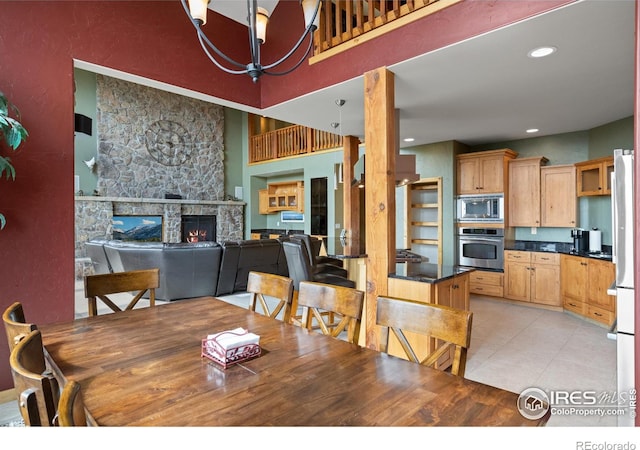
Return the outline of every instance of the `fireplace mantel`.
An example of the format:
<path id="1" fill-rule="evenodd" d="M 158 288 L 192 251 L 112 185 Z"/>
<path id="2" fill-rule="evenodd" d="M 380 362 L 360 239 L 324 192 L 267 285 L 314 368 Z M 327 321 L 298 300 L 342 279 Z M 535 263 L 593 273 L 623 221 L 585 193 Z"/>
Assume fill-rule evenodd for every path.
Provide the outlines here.
<path id="1" fill-rule="evenodd" d="M 230 205 L 245 206 L 247 203 L 240 201 L 204 200 L 172 199 L 144 198 L 109 197 L 95 196 L 75 196 L 75 201 L 111 202 L 112 203 L 140 203 L 163 204 L 182 204 L 205 205 Z"/>

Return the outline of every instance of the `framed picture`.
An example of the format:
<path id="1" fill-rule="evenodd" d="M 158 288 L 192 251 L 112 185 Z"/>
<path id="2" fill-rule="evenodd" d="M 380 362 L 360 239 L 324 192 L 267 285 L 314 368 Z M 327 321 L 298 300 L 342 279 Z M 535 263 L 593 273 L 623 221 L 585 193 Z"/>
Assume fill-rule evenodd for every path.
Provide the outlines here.
<path id="1" fill-rule="evenodd" d="M 299 223 L 303 223 L 304 221 L 304 215 L 305 214 L 296 212 L 288 211 L 285 211 L 281 212 L 281 221 L 286 223 L 288 222 Z"/>
<path id="2" fill-rule="evenodd" d="M 113 230 L 113 238 L 118 240 L 129 241 L 154 242 L 163 242 L 163 220 L 162 216 L 131 216 L 121 215 L 119 216 L 113 216 L 112 222 Z"/>

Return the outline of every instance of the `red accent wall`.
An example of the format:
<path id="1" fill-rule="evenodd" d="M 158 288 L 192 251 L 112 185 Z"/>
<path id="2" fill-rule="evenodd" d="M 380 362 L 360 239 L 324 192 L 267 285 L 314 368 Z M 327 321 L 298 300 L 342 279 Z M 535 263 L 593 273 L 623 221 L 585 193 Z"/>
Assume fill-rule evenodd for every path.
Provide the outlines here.
<path id="1" fill-rule="evenodd" d="M 0 14 L 0 89 L 21 109 L 23 122 L 31 136 L 12 158 L 18 174 L 15 182 L 0 180 L 0 209 L 8 219 L 7 227 L 0 232 L 0 311 L 15 301 L 23 302 L 27 319 L 40 324 L 72 319 L 74 311 L 74 202 L 73 194 L 74 154 L 74 103 L 73 58 L 198 91 L 249 106 L 271 105 L 361 74 L 367 71 L 533 15 L 568 1 L 468 1 L 451 7 L 436 17 L 405 27 L 395 36 L 386 36 L 311 67 L 305 65 L 287 77 L 264 79 L 255 86 L 249 78 L 224 74 L 210 63 L 197 44 L 195 32 L 186 18 L 179 1 L 3 1 Z M 297 37 L 292 24 L 302 22 L 298 2 L 282 1 L 273 14 L 263 60 L 268 61 Z M 247 35 L 245 27 L 210 13 L 207 34 L 225 36 L 225 52 L 246 55 Z M 12 388 L 7 345 L 0 345 L 0 390 Z M 406 45 L 408 35 L 413 45 Z"/>
<path id="2" fill-rule="evenodd" d="M 226 75 L 213 68 L 197 43 L 194 29 L 187 20 L 179 1 L 140 2 L 2 1 L 0 17 L 0 88 L 22 112 L 22 123 L 31 135 L 17 153 L 11 155 L 17 174 L 15 181 L 0 180 L 0 210 L 6 216 L 7 224 L 0 234 L 0 311 L 17 300 L 23 302 L 27 319 L 39 324 L 72 319 L 74 312 L 74 208 L 73 184 L 74 164 L 74 101 L 73 62 L 74 58 L 202 92 L 252 106 L 259 106 L 259 88 L 249 78 Z M 207 27 L 238 38 L 230 39 L 229 52 L 246 51 L 246 28 L 212 14 Z M 11 388 L 8 347 L 4 343 L 0 348 L 0 390 Z"/>

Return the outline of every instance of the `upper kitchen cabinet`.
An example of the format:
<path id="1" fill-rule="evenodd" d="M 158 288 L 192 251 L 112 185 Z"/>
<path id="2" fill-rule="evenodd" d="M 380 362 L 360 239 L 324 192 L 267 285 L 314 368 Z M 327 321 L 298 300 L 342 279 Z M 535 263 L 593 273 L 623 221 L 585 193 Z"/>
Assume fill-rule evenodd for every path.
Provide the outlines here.
<path id="1" fill-rule="evenodd" d="M 303 181 L 293 181 L 287 182 L 269 183 L 267 189 L 259 190 L 259 214 L 270 214 L 281 211 L 289 211 L 304 212 L 304 185 Z"/>
<path id="2" fill-rule="evenodd" d="M 494 150 L 457 155 L 457 195 L 463 195 L 472 194 L 503 193 L 508 182 L 508 162 L 517 156 L 517 153 L 509 149 Z"/>
<path id="3" fill-rule="evenodd" d="M 530 226 L 537 227 L 541 226 L 540 221 L 540 170 L 542 165 L 546 164 L 547 158 L 540 156 L 539 157 L 523 158 L 514 159 L 509 162 L 509 173 L 508 196 L 509 212 L 508 216 L 509 220 L 509 226 L 517 226 L 526 227 Z"/>
<path id="4" fill-rule="evenodd" d="M 613 172 L 613 156 L 609 156 L 601 158 L 577 163 L 575 165 L 577 172 L 577 197 L 585 196 L 611 195 L 611 176 Z"/>
<path id="5" fill-rule="evenodd" d="M 520 227 L 575 227 L 577 223 L 577 210 L 575 172 L 575 167 L 571 165 L 544 166 L 548 160 L 544 157 L 533 157 L 513 160 L 509 165 L 509 226 Z"/>
<path id="6" fill-rule="evenodd" d="M 541 167 L 541 227 L 563 227 L 572 228 L 577 226 L 576 170 L 574 165 L 558 165 L 554 166 Z"/>

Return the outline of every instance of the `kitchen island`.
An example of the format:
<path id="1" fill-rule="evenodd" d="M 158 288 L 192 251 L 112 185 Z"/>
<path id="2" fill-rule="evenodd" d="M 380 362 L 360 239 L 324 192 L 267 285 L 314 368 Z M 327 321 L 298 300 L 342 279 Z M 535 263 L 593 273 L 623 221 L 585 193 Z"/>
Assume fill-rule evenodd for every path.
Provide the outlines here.
<path id="1" fill-rule="evenodd" d="M 407 262 L 396 264 L 396 271 L 388 275 L 388 297 L 407 299 L 425 303 L 432 303 L 465 310 L 469 310 L 469 276 L 475 269 L 456 266 L 441 265 L 425 262 L 417 263 Z M 424 358 L 431 350 L 433 344 L 429 338 L 407 332 L 406 335 L 420 358 Z M 392 338 L 389 344 L 389 353 L 406 359 L 399 342 Z M 439 368 L 444 369 L 451 364 L 452 355 L 445 354 L 438 364 Z"/>

